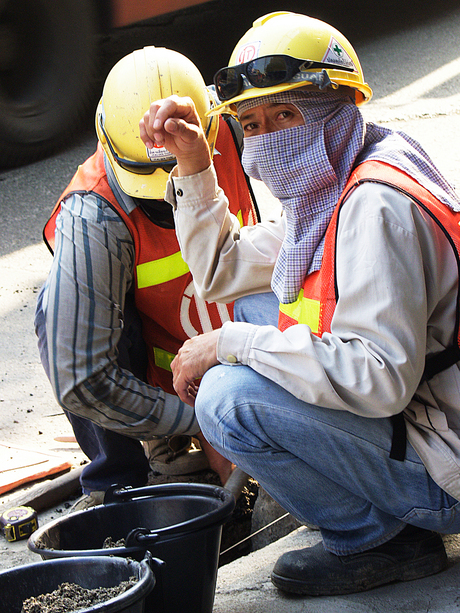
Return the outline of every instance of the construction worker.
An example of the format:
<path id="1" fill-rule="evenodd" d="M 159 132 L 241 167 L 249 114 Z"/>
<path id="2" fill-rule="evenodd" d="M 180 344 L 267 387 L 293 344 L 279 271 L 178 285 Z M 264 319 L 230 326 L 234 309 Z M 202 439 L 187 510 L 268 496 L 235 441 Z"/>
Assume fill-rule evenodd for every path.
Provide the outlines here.
<path id="1" fill-rule="evenodd" d="M 252 178 L 261 179 L 281 202 L 284 214 L 278 224 L 239 228 L 216 181 L 209 149 L 191 103 L 171 98 L 154 103 L 140 125 L 143 140 L 174 152 L 178 161 L 165 195 L 175 210 L 176 232 L 199 293 L 206 300 L 238 299 L 238 320 L 185 342 L 172 363 L 175 389 L 183 400 L 194 406 L 203 434 L 218 451 L 256 479 L 269 494 L 301 521 L 321 527 L 322 543 L 282 555 L 273 569 L 272 581 L 280 590 L 313 596 L 354 593 L 388 583 L 425 577 L 446 568 L 447 558 L 441 534 L 460 533 L 459 272 L 458 216 L 460 199 L 418 143 L 402 133 L 364 122 L 359 107 L 373 95 L 352 45 L 340 32 L 320 20 L 282 11 L 260 17 L 237 44 L 228 66 L 216 72 L 214 81 L 221 104 L 209 113 L 236 112 L 244 132 L 243 167 Z M 273 290 L 274 311 L 264 310 L 265 326 L 244 321 L 244 312 L 258 310 L 260 295 L 246 295 Z M 266 263 L 271 260 L 273 274 L 266 276 Z M 203 376 L 198 392 L 193 381 Z M 209 193 L 207 202 L 196 196 Z"/>
<path id="2" fill-rule="evenodd" d="M 105 491 L 112 484 L 139 486 L 146 484 L 149 470 L 164 475 L 184 475 L 211 466 L 225 482 L 232 465 L 209 447 L 201 437 L 193 409 L 180 400 L 173 390 L 170 364 L 178 348 L 188 337 L 213 329 L 232 317 L 232 305 L 208 303 L 196 296 L 191 273 L 182 258 L 175 233 L 171 206 L 163 201 L 166 181 L 176 159 L 162 147 L 147 151 L 138 134 L 138 121 L 154 99 L 171 95 L 187 95 L 193 98 L 220 176 L 231 199 L 230 207 L 243 225 L 257 221 L 250 184 L 241 167 L 236 122 L 204 116 L 214 102 L 196 66 L 182 54 L 163 48 L 147 47 L 127 55 L 114 66 L 107 77 L 96 113 L 97 151 L 81 165 L 57 203 L 43 234 L 54 256 L 51 270 L 38 299 L 36 322 L 41 358 L 57 400 L 70 420 L 78 443 L 92 462 L 81 472 L 82 497 L 74 506 L 77 511 L 102 502 Z"/>

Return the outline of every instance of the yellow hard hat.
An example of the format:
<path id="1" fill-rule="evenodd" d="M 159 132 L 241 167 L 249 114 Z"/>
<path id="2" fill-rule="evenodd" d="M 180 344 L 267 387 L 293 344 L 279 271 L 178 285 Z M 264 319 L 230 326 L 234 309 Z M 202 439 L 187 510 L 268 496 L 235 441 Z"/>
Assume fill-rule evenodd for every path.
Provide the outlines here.
<path id="1" fill-rule="evenodd" d="M 216 92 L 221 103 L 211 110 L 207 115 L 213 115 L 224 112 L 235 112 L 235 103 L 248 99 L 298 88 L 308 85 L 319 88 L 346 86 L 355 89 L 355 101 L 358 106 L 372 99 L 372 90 L 364 80 L 363 73 L 358 57 L 349 41 L 337 30 L 324 22 L 304 15 L 284 11 L 271 13 L 259 18 L 237 44 L 231 56 L 229 66 L 218 71 L 214 77 Z"/>
<path id="2" fill-rule="evenodd" d="M 172 95 L 189 96 L 194 102 L 212 153 L 217 135 L 218 119 L 205 116 L 214 102 L 198 69 L 186 56 L 172 50 L 150 46 L 134 51 L 116 63 L 106 78 L 101 99 L 96 112 L 96 129 L 98 138 L 107 156 L 121 189 L 130 196 L 149 199 L 163 199 L 169 172 L 176 163 L 175 157 L 164 148 L 148 150 L 140 138 L 139 122 L 152 102 Z"/>

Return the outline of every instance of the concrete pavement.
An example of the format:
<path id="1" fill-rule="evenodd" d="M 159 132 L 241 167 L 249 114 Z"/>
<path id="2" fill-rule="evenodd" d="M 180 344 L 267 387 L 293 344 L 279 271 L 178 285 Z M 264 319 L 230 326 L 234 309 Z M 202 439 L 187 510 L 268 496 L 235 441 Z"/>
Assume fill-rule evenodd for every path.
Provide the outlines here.
<path id="1" fill-rule="evenodd" d="M 305 527 L 301 527 L 289 535 L 256 552 L 235 561 L 219 570 L 214 608 L 212 613 L 390 613 L 400 613 L 404 612 L 417 613 L 457 613 L 460 609 L 460 542 L 458 536 L 445 538 L 449 559 L 449 566 L 447 570 L 434 576 L 412 582 L 396 583 L 362 593 L 344 596 L 324 597 L 311 597 L 291 596 L 281 593 L 271 584 L 270 577 L 271 570 L 278 557 L 286 551 L 312 546 L 320 540 L 320 534 Z"/>

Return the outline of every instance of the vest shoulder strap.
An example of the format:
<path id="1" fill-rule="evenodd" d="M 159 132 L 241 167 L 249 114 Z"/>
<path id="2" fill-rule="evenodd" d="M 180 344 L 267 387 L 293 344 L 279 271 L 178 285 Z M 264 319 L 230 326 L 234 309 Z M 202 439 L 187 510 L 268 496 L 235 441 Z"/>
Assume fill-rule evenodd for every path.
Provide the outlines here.
<path id="1" fill-rule="evenodd" d="M 356 186 L 364 182 L 374 182 L 391 186 L 411 199 L 426 213 L 430 216 L 444 234 L 452 249 L 456 260 L 459 280 L 460 280 L 460 213 L 454 211 L 434 197 L 431 193 L 404 172 L 383 162 L 369 161 L 362 164 L 356 168 L 352 174 L 345 190 L 344 200 Z M 460 281 L 457 296 L 456 318 L 454 332 L 454 343 L 442 351 L 427 357 L 422 381 L 425 381 L 460 361 Z"/>
<path id="2" fill-rule="evenodd" d="M 97 192 L 100 196 L 105 198 L 111 204 L 114 199 L 106 178 L 104 162 L 103 150 L 99 142 L 96 151 L 92 156 L 91 156 L 81 165 L 78 168 L 72 179 L 60 196 L 43 230 L 43 239 L 49 250 L 53 255 L 54 250 L 56 218 L 60 210 L 61 203 L 70 193 L 87 193 L 93 191 Z"/>
<path id="3" fill-rule="evenodd" d="M 457 304 L 454 334 L 454 343 L 440 352 L 427 356 L 421 382 L 426 381 L 460 361 L 460 214 L 453 211 L 434 197 L 429 191 L 424 188 L 411 177 L 402 171 L 382 162 L 369 161 L 358 166 L 352 174 L 345 190 L 341 203 L 361 182 L 375 182 L 391 186 L 413 200 L 438 226 L 444 234 L 453 250 L 457 263 L 459 283 L 457 294 Z M 405 421 L 403 413 L 392 416 L 393 434 L 390 458 L 399 461 L 405 461 L 407 435 Z"/>

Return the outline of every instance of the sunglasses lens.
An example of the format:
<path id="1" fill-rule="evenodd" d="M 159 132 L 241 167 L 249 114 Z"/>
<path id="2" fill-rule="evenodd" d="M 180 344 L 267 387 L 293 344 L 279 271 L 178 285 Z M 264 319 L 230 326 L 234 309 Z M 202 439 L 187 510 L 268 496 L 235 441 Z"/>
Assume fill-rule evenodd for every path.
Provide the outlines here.
<path id="1" fill-rule="evenodd" d="M 214 79 L 217 95 L 222 102 L 230 99 L 239 93 L 240 85 L 240 78 L 239 71 L 232 67 L 228 67 L 221 70 L 215 75 Z"/>
<path id="2" fill-rule="evenodd" d="M 166 172 L 169 173 L 176 164 L 175 161 L 170 163 L 158 164 L 145 164 L 133 162 L 129 162 L 120 158 L 116 160 L 121 167 L 129 172 L 136 174 L 140 174 L 144 175 L 153 174 L 157 170 L 161 168 Z"/>
<path id="3" fill-rule="evenodd" d="M 261 88 L 273 86 L 283 82 L 290 78 L 286 58 L 282 56 L 268 56 L 253 60 L 246 66 L 246 75 L 251 84 L 255 87 Z"/>
<path id="4" fill-rule="evenodd" d="M 261 57 L 237 66 L 224 68 L 217 72 L 214 78 L 214 82 L 217 94 L 221 101 L 226 101 L 234 97 L 239 94 L 243 87 L 243 74 L 252 86 L 258 88 L 264 88 L 277 85 L 284 82 L 288 82 L 299 70 L 300 66 L 305 63 L 305 61 L 282 55 L 275 55 Z"/>

